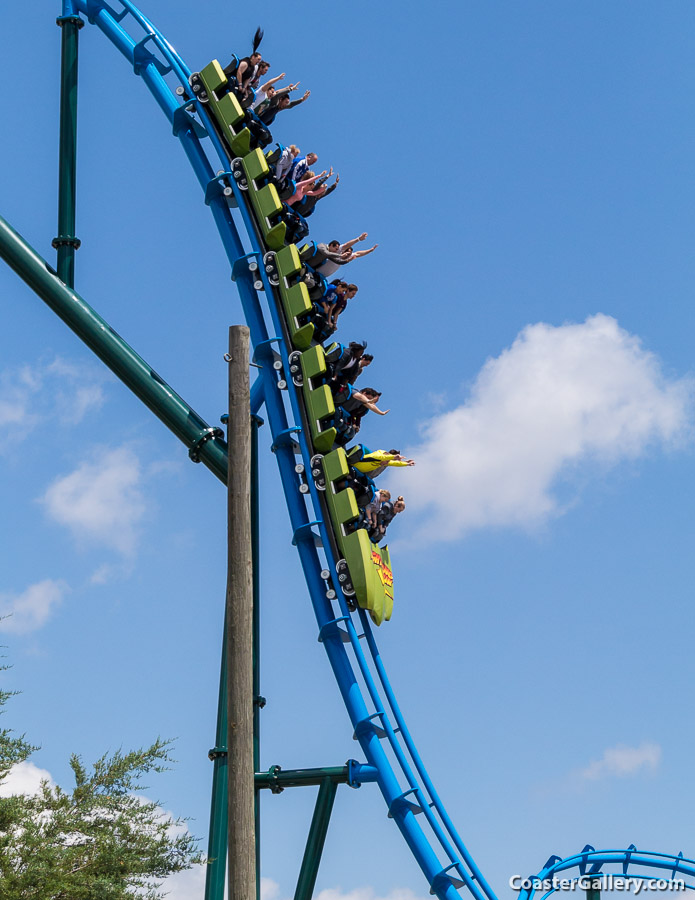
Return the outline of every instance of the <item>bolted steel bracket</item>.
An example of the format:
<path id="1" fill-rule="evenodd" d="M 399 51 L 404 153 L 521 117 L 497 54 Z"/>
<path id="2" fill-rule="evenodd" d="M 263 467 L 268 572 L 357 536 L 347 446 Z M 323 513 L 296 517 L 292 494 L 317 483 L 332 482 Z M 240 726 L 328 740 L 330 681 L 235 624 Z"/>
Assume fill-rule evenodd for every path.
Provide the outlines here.
<path id="1" fill-rule="evenodd" d="M 224 433 L 221 428 L 211 427 L 205 431 L 191 447 L 189 450 L 189 458 L 195 463 L 200 463 L 200 451 L 206 442 L 214 438 L 224 439 Z"/>

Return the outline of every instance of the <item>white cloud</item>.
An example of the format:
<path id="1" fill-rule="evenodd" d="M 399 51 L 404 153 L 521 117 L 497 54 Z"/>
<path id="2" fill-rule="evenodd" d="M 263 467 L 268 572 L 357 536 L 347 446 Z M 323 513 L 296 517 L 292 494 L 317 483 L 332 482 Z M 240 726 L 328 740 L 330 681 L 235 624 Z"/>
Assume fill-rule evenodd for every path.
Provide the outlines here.
<path id="1" fill-rule="evenodd" d="M 132 556 L 135 550 L 141 521 L 146 511 L 146 505 L 142 490 L 142 469 L 139 459 L 131 448 L 124 446 L 117 448 L 100 448 L 94 452 L 91 459 L 82 463 L 72 472 L 55 480 L 40 499 L 50 517 L 55 521 L 68 527 L 78 540 L 85 540 L 112 548 L 127 556 Z"/>
<path id="2" fill-rule="evenodd" d="M 202 864 L 185 871 L 171 875 L 163 882 L 162 889 L 167 892 L 167 900 L 200 900 L 204 893 L 206 870 L 206 864 Z M 425 900 L 426 895 L 419 896 L 407 888 L 395 888 L 383 895 L 379 895 L 370 887 L 359 887 L 345 892 L 340 888 L 325 889 L 315 894 L 315 900 Z M 261 877 L 260 900 L 290 900 L 289 895 L 285 895 L 276 881 L 266 877 Z"/>
<path id="3" fill-rule="evenodd" d="M 6 370 L 0 374 L 0 426 L 21 426 L 25 428 L 33 426 L 38 421 L 38 417 L 31 412 L 31 398 L 38 390 L 40 381 L 29 366 L 23 366 L 17 369 Z"/>
<path id="4" fill-rule="evenodd" d="M 166 892 L 167 900 L 200 900 L 204 895 L 206 872 L 206 864 L 201 864 L 190 869 L 170 875 L 162 884 L 162 890 Z"/>
<path id="5" fill-rule="evenodd" d="M 0 620 L 0 631 L 19 634 L 23 634 L 36 630 L 46 622 L 55 607 L 61 603 L 65 594 L 69 589 L 64 582 L 47 579 L 30 586 L 22 594 L 0 593 L 0 616 L 5 617 Z"/>
<path id="6" fill-rule="evenodd" d="M 316 896 L 316 900 L 425 900 L 424 894 L 421 898 L 411 890 L 406 888 L 394 888 L 386 894 L 382 895 L 378 895 L 372 887 L 359 887 L 345 892 L 338 888 L 325 889 L 319 892 Z"/>
<path id="7" fill-rule="evenodd" d="M 105 563 L 97 567 L 97 568 L 92 574 L 89 579 L 89 584 L 100 585 L 106 584 L 113 576 L 116 570 L 113 566 Z"/>
<path id="8" fill-rule="evenodd" d="M 261 900 L 277 900 L 280 896 L 280 885 L 272 879 L 264 877 L 261 877 L 261 888 L 260 892 Z"/>
<path id="9" fill-rule="evenodd" d="M 106 373 L 100 370 L 98 374 L 92 369 L 76 365 L 58 357 L 46 368 L 47 377 L 58 380 L 57 389 L 52 401 L 61 421 L 65 424 L 78 424 L 90 411 L 100 408 L 104 401 L 101 383 Z"/>
<path id="10" fill-rule="evenodd" d="M 29 761 L 23 761 L 13 766 L 5 780 L 0 785 L 0 797 L 8 797 L 20 794 L 34 794 L 38 792 L 42 781 L 46 780 L 50 783 L 54 784 L 51 774 L 46 770 L 38 767 Z"/>
<path id="11" fill-rule="evenodd" d="M 637 747 L 632 747 L 621 745 L 606 749 L 600 759 L 592 761 L 585 769 L 580 770 L 578 774 L 581 779 L 593 781 L 609 777 L 625 777 L 634 775 L 643 770 L 654 772 L 660 763 L 662 753 L 661 748 L 657 743 L 644 742 Z"/>
<path id="12" fill-rule="evenodd" d="M 90 367 L 78 366 L 56 357 L 50 362 L 40 361 L 35 364 L 6 369 L 0 373 L 0 427 L 7 437 L 11 435 L 14 444 L 42 422 L 51 421 L 70 426 L 77 424 L 89 413 L 95 411 L 103 404 L 104 398 L 101 383 L 108 376 Z"/>
<path id="13" fill-rule="evenodd" d="M 340 887 L 323 889 L 315 895 L 316 900 L 425 900 L 425 895 L 419 896 L 409 889 L 405 888 L 394 888 L 384 895 L 378 894 L 371 886 L 362 886 L 345 891 Z M 263 877 L 261 881 L 261 900 L 284 900 L 279 884 L 272 879 Z M 193 900 L 193 894 L 186 896 L 175 900 Z"/>
<path id="14" fill-rule="evenodd" d="M 427 523 L 419 529 L 417 537 L 455 538 L 471 530 L 489 526 L 535 526 L 567 508 L 556 495 L 559 482 L 581 463 L 598 462 L 604 467 L 643 454 L 651 445 L 675 446 L 689 436 L 694 383 L 691 378 L 671 379 L 664 374 L 657 356 L 644 349 L 639 339 L 620 328 L 614 318 L 598 314 L 581 323 L 556 327 L 542 323 L 525 327 L 509 349 L 484 364 L 463 406 L 432 418 L 421 430 L 422 444 L 406 451 L 418 464 L 398 477 L 397 491 L 406 495 L 409 511 L 423 513 Z"/>
<path id="15" fill-rule="evenodd" d="M 206 876 L 206 864 L 203 863 L 188 870 L 171 875 L 163 882 L 162 889 L 167 892 L 167 900 L 199 900 L 203 896 Z M 269 878 L 261 877 L 261 900 L 290 900 L 290 898 L 281 898 L 280 884 Z"/>

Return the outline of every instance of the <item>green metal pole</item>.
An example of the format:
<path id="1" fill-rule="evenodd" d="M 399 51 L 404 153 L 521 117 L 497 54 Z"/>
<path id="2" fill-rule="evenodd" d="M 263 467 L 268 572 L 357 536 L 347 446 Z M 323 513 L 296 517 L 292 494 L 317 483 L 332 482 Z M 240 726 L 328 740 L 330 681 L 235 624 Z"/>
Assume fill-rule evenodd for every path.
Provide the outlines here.
<path id="1" fill-rule="evenodd" d="M 330 778 L 325 778 L 321 783 L 309 833 L 295 893 L 294 900 L 311 900 L 317 876 L 334 801 L 338 785 Z"/>
<path id="2" fill-rule="evenodd" d="M 209 751 L 209 756 L 213 763 L 213 779 L 208 848 L 208 861 L 206 871 L 205 900 L 224 900 L 224 893 L 227 851 L 227 836 L 228 820 L 227 797 L 228 778 L 226 745 L 227 725 L 226 683 L 227 677 L 226 654 L 226 619 L 225 619 L 221 662 L 215 747 Z"/>
<path id="3" fill-rule="evenodd" d="M 84 23 L 78 15 L 68 14 L 55 20 L 61 29 L 61 78 L 59 156 L 58 235 L 51 243 L 57 251 L 57 271 L 62 281 L 70 287 L 74 287 L 74 265 L 75 251 L 81 244 L 75 235 L 77 121 L 78 65 L 78 33 Z"/>
<path id="4" fill-rule="evenodd" d="M 38 295 L 117 376 L 189 449 L 189 454 L 193 460 L 203 462 L 222 482 L 226 482 L 227 462 L 227 447 L 221 430 L 211 428 L 80 296 L 64 284 L 49 264 L 0 216 L 0 255 Z"/>
<path id="5" fill-rule="evenodd" d="M 586 889 L 586 900 L 600 900 L 601 894 L 601 888 L 602 882 L 600 876 L 594 879 L 592 878 L 589 885 Z"/>
<path id="6" fill-rule="evenodd" d="M 265 704 L 265 699 L 260 694 L 260 608 L 259 513 L 258 437 L 258 431 L 264 420 L 253 414 L 251 420 L 252 429 L 251 434 L 251 515 L 252 537 L 253 593 L 253 692 L 254 700 L 253 723 L 253 743 L 254 773 L 260 770 L 260 710 Z M 260 788 L 255 785 L 254 804 L 255 812 L 256 898 L 260 900 L 261 861 L 260 848 Z"/>

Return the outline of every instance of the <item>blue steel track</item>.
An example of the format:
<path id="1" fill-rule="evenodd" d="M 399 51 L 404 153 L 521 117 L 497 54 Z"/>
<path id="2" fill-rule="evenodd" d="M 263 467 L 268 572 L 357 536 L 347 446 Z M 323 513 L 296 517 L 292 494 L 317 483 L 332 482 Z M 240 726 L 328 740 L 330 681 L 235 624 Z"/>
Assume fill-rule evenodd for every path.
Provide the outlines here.
<path id="1" fill-rule="evenodd" d="M 295 469 L 296 443 L 307 471 L 314 450 L 308 445 L 301 402 L 291 383 L 286 391 L 278 389 L 279 374 L 272 364 L 278 353 L 287 373 L 289 348 L 276 302 L 261 303 L 261 296 L 272 298 L 274 289 L 267 279 L 262 262 L 265 251 L 242 193 L 228 169 L 228 157 L 202 107 L 197 110 L 205 128 L 181 105 L 175 88 L 187 84 L 191 71 L 155 26 L 128 0 L 119 0 L 111 5 L 101 0 L 64 0 L 64 14 L 82 14 L 107 37 L 149 89 L 179 141 L 196 176 L 219 233 L 239 293 L 260 373 L 251 393 L 253 413 L 264 404 L 296 545 L 317 621 L 319 638 L 325 649 L 354 730 L 368 764 L 374 767 L 389 815 L 395 822 L 430 884 L 430 892 L 443 900 L 453 900 L 465 886 L 476 900 L 497 899 L 463 843 L 434 788 L 405 723 L 381 658 L 367 611 L 350 612 L 340 591 L 336 599 L 328 600 L 322 570 L 334 571 L 337 560 L 333 535 L 313 480 L 308 478 L 309 494 L 300 493 L 300 478 Z M 580 855 L 563 860 L 554 856 L 536 878 L 552 878 L 553 873 L 576 868 L 580 874 L 598 872 L 605 863 L 639 864 L 695 876 L 695 862 L 676 857 L 627 850 L 598 853 L 587 847 Z M 224 189 L 231 185 L 237 205 L 234 216 Z M 535 889 L 521 890 L 521 900 L 533 900 Z M 243 226 L 250 251 L 244 248 L 237 225 Z M 207 130 L 209 154 L 200 142 Z"/>

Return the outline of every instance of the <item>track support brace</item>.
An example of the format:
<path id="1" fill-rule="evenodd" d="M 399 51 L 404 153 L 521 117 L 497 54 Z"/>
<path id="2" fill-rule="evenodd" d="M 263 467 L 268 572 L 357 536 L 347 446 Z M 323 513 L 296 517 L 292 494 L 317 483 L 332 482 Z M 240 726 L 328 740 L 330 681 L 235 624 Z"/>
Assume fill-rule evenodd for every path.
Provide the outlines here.
<path id="1" fill-rule="evenodd" d="M 293 900 L 311 900 L 317 876 L 338 785 L 343 783 L 357 789 L 362 783 L 376 781 L 377 771 L 375 767 L 359 763 L 351 758 L 343 767 L 322 767 L 302 769 L 282 770 L 280 766 L 271 766 L 267 772 L 257 772 L 254 777 L 256 789 L 267 788 L 273 793 L 280 793 L 287 787 L 319 785 L 319 790 Z"/>

